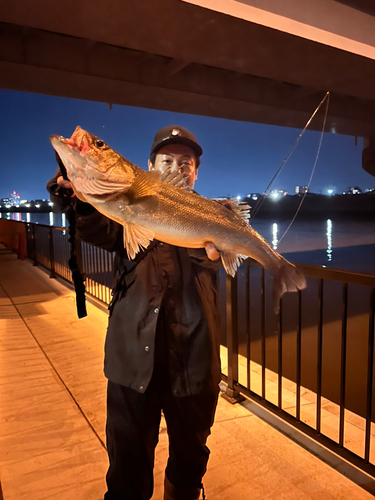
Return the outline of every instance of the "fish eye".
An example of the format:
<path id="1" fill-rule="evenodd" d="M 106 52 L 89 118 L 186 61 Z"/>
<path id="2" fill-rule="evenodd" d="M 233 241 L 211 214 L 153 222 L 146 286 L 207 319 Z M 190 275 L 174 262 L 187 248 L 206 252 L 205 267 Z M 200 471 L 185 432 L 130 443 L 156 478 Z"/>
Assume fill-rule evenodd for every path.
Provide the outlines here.
<path id="1" fill-rule="evenodd" d="M 96 140 L 95 143 L 96 147 L 100 148 L 104 148 L 105 147 L 105 143 L 104 142 L 100 140 Z"/>

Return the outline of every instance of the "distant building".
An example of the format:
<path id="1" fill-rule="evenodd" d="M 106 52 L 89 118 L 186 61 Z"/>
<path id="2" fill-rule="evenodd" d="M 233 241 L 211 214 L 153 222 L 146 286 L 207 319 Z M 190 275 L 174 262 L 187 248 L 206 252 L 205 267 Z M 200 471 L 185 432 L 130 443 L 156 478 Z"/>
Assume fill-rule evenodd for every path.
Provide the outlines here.
<path id="1" fill-rule="evenodd" d="M 12 192 L 10 200 L 11 200 L 11 205 L 14 206 L 19 206 L 20 204 L 20 194 L 15 191 Z"/>
<path id="2" fill-rule="evenodd" d="M 3 207 L 10 208 L 12 205 L 12 200 L 9 198 L 4 198 L 0 200 L 0 204 L 2 208 Z"/>
<path id="3" fill-rule="evenodd" d="M 307 186 L 295 186 L 295 194 L 304 194 L 309 192 L 309 187 Z"/>
<path id="4" fill-rule="evenodd" d="M 362 194 L 362 190 L 357 186 L 350 188 L 349 190 L 343 193 L 343 194 L 347 194 L 351 195 L 356 194 Z"/>
<path id="5" fill-rule="evenodd" d="M 256 201 L 257 200 L 262 196 L 260 193 L 250 193 L 246 195 L 245 199 L 248 198 L 246 199 L 251 199 Z"/>
<path id="6" fill-rule="evenodd" d="M 278 200 L 287 195 L 287 191 L 283 190 L 274 190 L 269 193 L 269 197 L 273 200 Z"/>

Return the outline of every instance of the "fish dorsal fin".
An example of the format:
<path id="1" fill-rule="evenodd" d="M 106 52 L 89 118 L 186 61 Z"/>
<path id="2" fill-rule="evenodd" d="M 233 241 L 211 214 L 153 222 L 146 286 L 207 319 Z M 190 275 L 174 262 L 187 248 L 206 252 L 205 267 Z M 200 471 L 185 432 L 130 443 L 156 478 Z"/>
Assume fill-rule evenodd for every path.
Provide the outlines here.
<path id="1" fill-rule="evenodd" d="M 159 187 L 158 183 L 161 179 L 161 174 L 157 171 L 141 171 L 137 176 L 135 180 L 129 189 L 127 193 L 129 199 L 135 198 L 139 198 L 147 196 L 151 196 L 157 194 Z"/>
<path id="2" fill-rule="evenodd" d="M 237 215 L 243 219 L 248 223 L 249 223 L 250 219 L 250 213 L 251 207 L 247 204 L 243 202 L 237 203 L 239 202 L 234 202 L 232 208 L 231 208 L 236 214 Z"/>
<path id="3" fill-rule="evenodd" d="M 250 213 L 251 207 L 245 202 L 238 202 L 234 200 L 229 199 L 226 199 L 222 200 L 214 200 L 216 201 L 227 208 L 231 210 L 237 215 L 247 222 L 248 224 L 250 220 Z"/>
<path id="4" fill-rule="evenodd" d="M 237 271 L 237 269 L 240 265 L 243 259 L 247 257 L 244 257 L 246 256 L 235 254 L 234 253 L 219 251 L 221 258 L 225 271 L 233 277 L 234 277 Z"/>
<path id="5" fill-rule="evenodd" d="M 154 238 L 154 233 L 151 231 L 140 226 L 135 225 L 131 224 L 125 224 L 124 229 L 123 235 L 124 247 L 126 248 L 129 259 L 134 259 L 137 253 L 142 249 L 146 249 L 150 243 Z"/>
<path id="6" fill-rule="evenodd" d="M 169 167 L 161 176 L 160 180 L 174 186 L 184 188 L 186 187 L 186 178 L 177 170 L 173 170 Z"/>

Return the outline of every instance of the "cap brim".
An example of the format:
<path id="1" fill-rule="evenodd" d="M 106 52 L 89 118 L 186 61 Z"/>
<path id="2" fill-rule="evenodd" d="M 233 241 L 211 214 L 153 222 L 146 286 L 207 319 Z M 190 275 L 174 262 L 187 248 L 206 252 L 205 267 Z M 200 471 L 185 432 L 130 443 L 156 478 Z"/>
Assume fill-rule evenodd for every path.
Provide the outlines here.
<path id="1" fill-rule="evenodd" d="M 195 152 L 196 157 L 200 157 L 203 153 L 203 151 L 201 147 L 195 142 L 186 137 L 176 136 L 171 136 L 173 137 L 169 137 L 162 141 L 158 144 L 151 150 L 150 154 L 153 154 L 163 147 L 170 144 L 181 144 L 186 146 L 193 150 L 194 154 Z"/>

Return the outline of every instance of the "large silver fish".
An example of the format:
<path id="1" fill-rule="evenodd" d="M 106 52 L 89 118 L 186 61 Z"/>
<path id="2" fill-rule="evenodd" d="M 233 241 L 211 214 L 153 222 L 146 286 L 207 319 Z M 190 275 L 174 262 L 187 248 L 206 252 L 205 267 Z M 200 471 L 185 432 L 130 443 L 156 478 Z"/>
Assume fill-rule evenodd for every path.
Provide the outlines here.
<path id="1" fill-rule="evenodd" d="M 212 242 L 219 252 L 226 272 L 234 276 L 242 260 L 247 257 L 251 257 L 268 269 L 274 278 L 273 293 L 276 311 L 278 309 L 279 299 L 284 292 L 301 290 L 307 286 L 302 272 L 273 250 L 257 232 L 251 228 L 241 212 L 241 208 L 231 210 L 214 201 L 182 188 L 184 183 L 184 177 L 177 172 L 168 172 L 162 175 L 159 171 L 145 171 L 131 163 L 113 150 L 103 141 L 77 126 L 70 140 L 56 135 L 50 137 L 51 142 L 64 164 L 77 197 L 95 207 L 100 212 L 124 226 L 124 244 L 130 259 L 134 258 L 141 248 L 146 248 L 154 238 L 169 244 L 190 248 L 203 248 L 208 242 Z"/>

